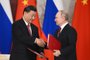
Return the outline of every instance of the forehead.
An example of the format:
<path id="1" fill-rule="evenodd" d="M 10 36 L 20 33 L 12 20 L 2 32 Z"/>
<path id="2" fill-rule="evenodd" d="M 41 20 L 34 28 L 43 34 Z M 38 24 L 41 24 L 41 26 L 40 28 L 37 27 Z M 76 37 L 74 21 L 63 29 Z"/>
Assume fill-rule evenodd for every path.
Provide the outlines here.
<path id="1" fill-rule="evenodd" d="M 59 16 L 61 16 L 61 12 L 57 12 L 56 17 Z"/>

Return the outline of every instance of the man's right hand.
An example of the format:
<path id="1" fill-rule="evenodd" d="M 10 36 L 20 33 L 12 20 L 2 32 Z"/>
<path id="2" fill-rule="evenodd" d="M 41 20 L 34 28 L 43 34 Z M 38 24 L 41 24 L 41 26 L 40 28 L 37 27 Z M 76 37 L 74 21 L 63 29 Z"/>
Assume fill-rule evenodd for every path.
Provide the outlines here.
<path id="1" fill-rule="evenodd" d="M 37 38 L 36 37 L 35 42 L 38 46 L 43 47 L 46 45 L 44 41 L 41 39 Z"/>

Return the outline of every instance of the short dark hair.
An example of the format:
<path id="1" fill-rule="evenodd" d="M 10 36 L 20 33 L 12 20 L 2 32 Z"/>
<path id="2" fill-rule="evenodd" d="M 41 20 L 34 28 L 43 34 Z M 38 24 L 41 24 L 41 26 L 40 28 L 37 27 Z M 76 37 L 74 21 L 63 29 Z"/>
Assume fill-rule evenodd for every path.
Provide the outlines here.
<path id="1" fill-rule="evenodd" d="M 35 6 L 30 5 L 30 6 L 25 7 L 23 13 L 26 12 L 30 12 L 32 10 L 33 11 L 37 11 Z"/>

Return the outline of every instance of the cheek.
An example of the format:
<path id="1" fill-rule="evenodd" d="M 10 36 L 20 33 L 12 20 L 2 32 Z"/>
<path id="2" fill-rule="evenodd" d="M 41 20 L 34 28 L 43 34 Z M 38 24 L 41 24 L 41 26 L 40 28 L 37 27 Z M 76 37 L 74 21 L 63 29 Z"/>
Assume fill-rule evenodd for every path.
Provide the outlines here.
<path id="1" fill-rule="evenodd" d="M 59 18 L 56 23 L 58 24 L 62 24 L 60 23 L 62 22 Z"/>
<path id="2" fill-rule="evenodd" d="M 59 19 L 57 19 L 56 21 L 58 24 L 59 20 Z"/>
<path id="3" fill-rule="evenodd" d="M 31 16 L 29 15 L 26 17 L 29 19 L 31 19 Z"/>

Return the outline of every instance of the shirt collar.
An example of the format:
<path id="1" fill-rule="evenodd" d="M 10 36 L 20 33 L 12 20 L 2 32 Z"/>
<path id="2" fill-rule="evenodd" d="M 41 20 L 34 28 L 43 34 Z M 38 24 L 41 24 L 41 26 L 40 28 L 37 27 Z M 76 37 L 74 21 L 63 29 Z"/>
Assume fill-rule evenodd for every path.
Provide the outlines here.
<path id="1" fill-rule="evenodd" d="M 60 25 L 61 28 L 61 32 L 62 31 L 64 27 L 69 23 L 68 22 L 64 23 L 61 27 Z"/>
<path id="2" fill-rule="evenodd" d="M 28 24 L 23 16 L 23 19 L 26 25 L 28 25 Z"/>

